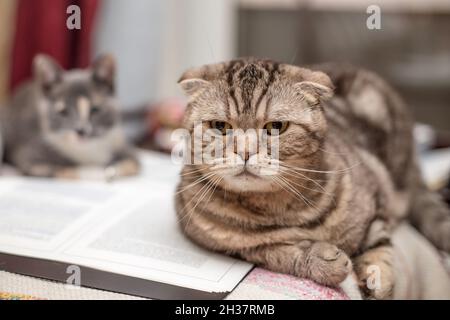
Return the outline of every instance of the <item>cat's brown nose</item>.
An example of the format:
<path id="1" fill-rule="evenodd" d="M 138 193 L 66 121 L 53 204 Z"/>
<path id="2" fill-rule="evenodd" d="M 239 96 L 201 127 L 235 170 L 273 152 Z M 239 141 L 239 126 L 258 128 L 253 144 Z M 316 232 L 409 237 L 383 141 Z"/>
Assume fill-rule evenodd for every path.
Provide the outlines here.
<path id="1" fill-rule="evenodd" d="M 236 136 L 234 139 L 234 152 L 239 155 L 242 159 L 243 161 L 247 162 L 251 156 L 252 156 L 258 152 L 259 147 L 257 141 L 257 137 L 253 136 L 250 134 L 247 135 L 238 137 Z"/>
<path id="2" fill-rule="evenodd" d="M 246 150 L 240 154 L 242 158 L 246 163 L 248 162 L 250 157 L 256 154 L 257 153 L 256 149 L 255 151 L 249 150 L 248 149 Z"/>
<path id="3" fill-rule="evenodd" d="M 88 133 L 86 129 L 82 128 L 78 128 L 75 130 L 78 136 L 83 137 L 87 136 Z"/>

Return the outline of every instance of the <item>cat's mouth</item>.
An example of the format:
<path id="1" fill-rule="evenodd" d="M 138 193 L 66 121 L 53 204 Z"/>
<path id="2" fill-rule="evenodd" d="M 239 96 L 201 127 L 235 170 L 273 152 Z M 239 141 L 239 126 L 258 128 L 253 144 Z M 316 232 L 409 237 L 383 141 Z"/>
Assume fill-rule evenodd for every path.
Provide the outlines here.
<path id="1" fill-rule="evenodd" d="M 240 178 L 259 178 L 259 176 L 252 173 L 246 168 L 244 168 L 241 172 L 236 175 L 235 176 L 235 177 Z"/>

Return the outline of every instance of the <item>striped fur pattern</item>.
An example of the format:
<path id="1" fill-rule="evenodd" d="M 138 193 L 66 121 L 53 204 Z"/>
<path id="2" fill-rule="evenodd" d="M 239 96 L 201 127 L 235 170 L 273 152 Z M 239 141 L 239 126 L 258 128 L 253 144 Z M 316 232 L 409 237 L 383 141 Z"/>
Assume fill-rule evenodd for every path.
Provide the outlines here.
<path id="1" fill-rule="evenodd" d="M 409 214 L 413 223 L 437 246 L 446 250 L 450 249 L 450 216 L 447 208 L 431 193 L 425 189 L 415 162 L 412 137 L 412 121 L 402 100 L 384 81 L 371 72 L 344 65 L 321 65 L 312 70 L 275 62 L 249 58 L 194 68 L 184 73 L 179 82 L 190 98 L 185 118 L 185 127 L 191 131 L 198 120 L 206 125 L 212 120 L 228 122 L 234 129 L 257 129 L 272 121 L 285 121 L 289 123 L 287 130 L 279 135 L 279 171 L 271 176 L 249 174 L 245 169 L 249 161 L 245 162 L 244 169 L 238 172 L 232 168 L 210 164 L 187 165 L 183 168 L 176 198 L 176 208 L 182 230 L 195 242 L 209 249 L 240 257 L 274 271 L 306 277 L 325 285 L 337 286 L 352 272 L 356 272 L 362 290 L 368 298 L 385 299 L 391 297 L 394 283 L 390 237 L 392 228 Z M 370 276 L 366 269 L 374 264 L 380 272 L 380 284 L 374 288 L 368 288 L 367 281 Z M 245 157 L 232 148 L 224 158 Z"/>

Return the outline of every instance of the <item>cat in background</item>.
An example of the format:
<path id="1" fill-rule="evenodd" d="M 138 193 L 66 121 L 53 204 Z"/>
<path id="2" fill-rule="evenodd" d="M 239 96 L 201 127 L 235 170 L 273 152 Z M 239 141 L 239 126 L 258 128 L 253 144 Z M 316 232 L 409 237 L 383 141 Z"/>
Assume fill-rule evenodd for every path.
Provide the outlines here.
<path id="1" fill-rule="evenodd" d="M 334 65 L 319 66 L 317 71 L 272 61 L 249 58 L 199 67 L 186 71 L 179 81 L 189 98 L 183 126 L 191 132 L 191 143 L 199 143 L 193 131 L 197 126 L 213 130 L 224 147 L 217 162 L 184 165 L 176 196 L 176 208 L 181 227 L 188 237 L 200 245 L 213 250 L 237 256 L 273 271 L 309 278 L 323 285 L 338 286 L 354 272 L 366 298 L 387 299 L 392 297 L 395 282 L 394 255 L 391 239 L 393 228 L 406 217 L 438 248 L 450 252 L 450 211 L 437 195 L 425 188 L 416 163 L 412 135 L 412 120 L 404 103 L 397 93 L 374 73 L 350 66 Z M 247 129 L 266 129 L 270 142 L 275 134 L 279 142 L 279 158 L 271 159 L 270 150 L 263 145 L 253 149 L 236 147 L 236 137 L 246 135 L 240 141 L 247 141 Z M 369 289 L 370 266 L 376 266 L 380 276 L 380 284 Z M 214 141 L 201 141 L 202 150 L 215 150 Z M 275 160 L 280 168 L 271 175 L 264 175 Z M 243 129 L 238 132 L 229 129 Z"/>
<path id="2" fill-rule="evenodd" d="M 123 133 L 119 113 L 119 102 L 115 95 L 114 81 L 115 75 L 115 61 L 111 55 L 103 55 L 98 57 L 89 69 L 64 71 L 51 57 L 39 53 L 33 60 L 33 78 L 19 87 L 14 94 L 9 105 L 2 109 L 1 119 L 5 150 L 5 160 L 20 170 L 24 175 L 73 179 L 113 179 L 117 177 L 134 175 L 138 173 L 140 166 L 133 149 L 127 142 Z"/>

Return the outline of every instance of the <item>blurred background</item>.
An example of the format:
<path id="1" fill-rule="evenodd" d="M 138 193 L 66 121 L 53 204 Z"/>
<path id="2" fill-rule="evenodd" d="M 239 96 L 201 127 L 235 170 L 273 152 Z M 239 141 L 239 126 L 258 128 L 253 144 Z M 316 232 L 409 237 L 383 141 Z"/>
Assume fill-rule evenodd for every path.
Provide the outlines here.
<path id="1" fill-rule="evenodd" d="M 431 125 L 445 136 L 450 130 L 450 0 L 400 0 L 392 1 L 338 0 L 132 0 L 0 0 L 0 103 L 5 104 L 14 88 L 30 76 L 30 67 L 33 56 L 40 51 L 50 54 L 66 68 L 85 68 L 95 56 L 104 52 L 112 52 L 118 60 L 118 93 L 123 105 L 123 115 L 129 137 L 142 146 L 159 149 L 168 149 L 170 142 L 170 131 L 179 124 L 185 101 L 176 83 L 181 73 L 189 67 L 244 56 L 258 56 L 296 64 L 310 64 L 331 61 L 350 62 L 376 71 L 389 80 L 402 94 L 411 107 L 418 121 Z M 81 30 L 66 29 L 67 7 L 76 3 L 81 9 Z M 369 15 L 366 11 L 371 3 L 381 7 L 381 30 L 369 30 L 365 24 Z"/>

